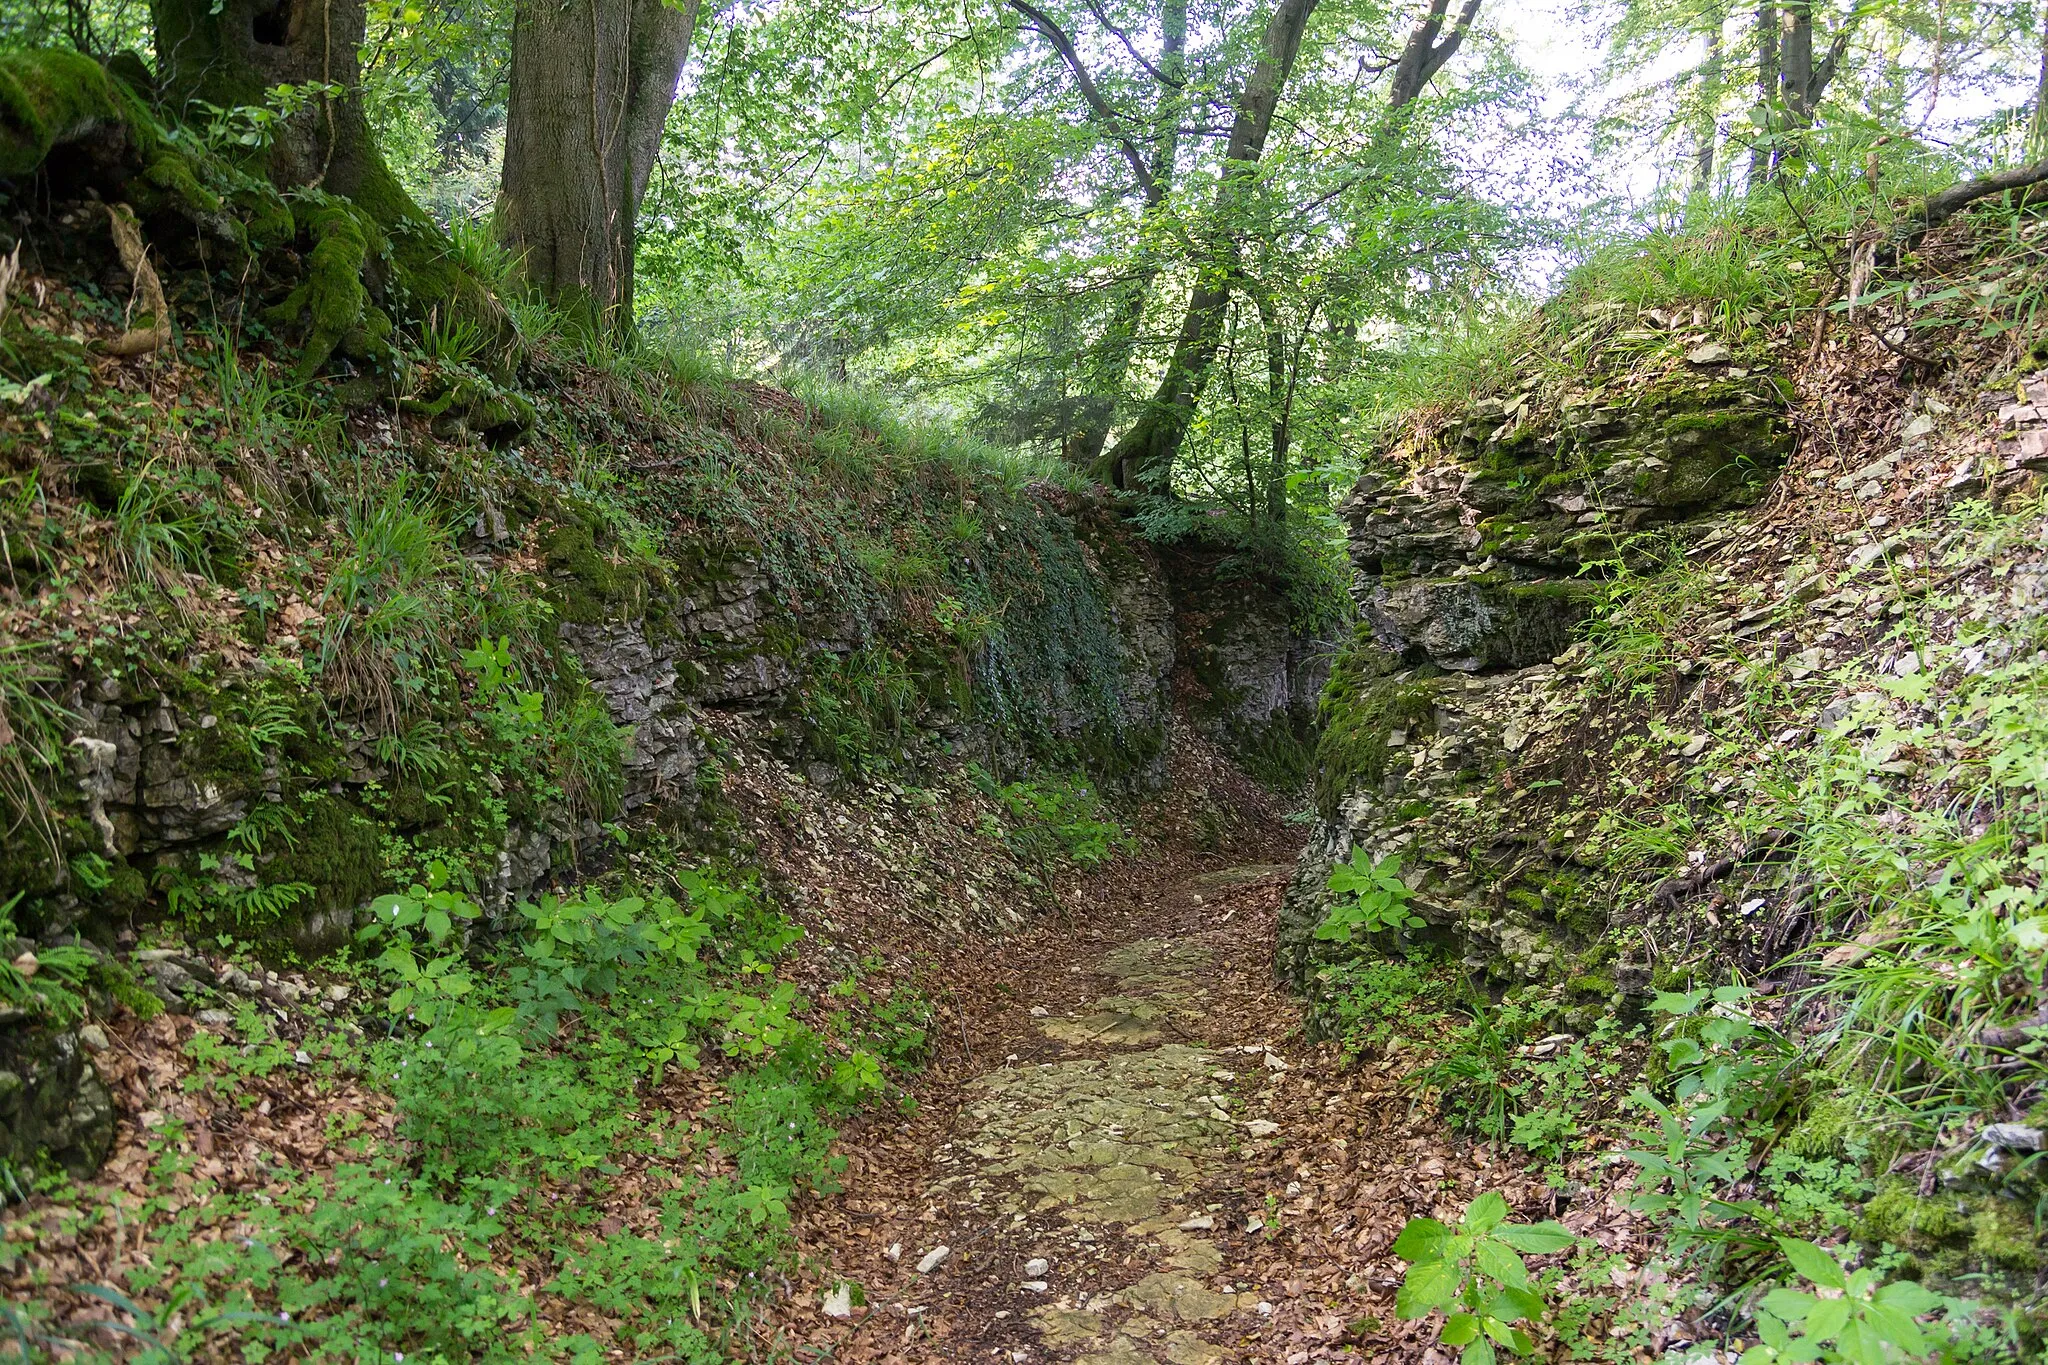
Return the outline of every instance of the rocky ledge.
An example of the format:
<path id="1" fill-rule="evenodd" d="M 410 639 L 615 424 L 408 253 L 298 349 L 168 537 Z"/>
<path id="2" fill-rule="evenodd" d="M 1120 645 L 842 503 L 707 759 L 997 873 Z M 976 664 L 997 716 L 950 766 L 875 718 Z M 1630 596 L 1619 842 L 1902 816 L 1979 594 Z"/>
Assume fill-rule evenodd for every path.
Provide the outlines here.
<path id="1" fill-rule="evenodd" d="M 1373 464 L 1407 474 L 1368 473 L 1343 503 L 1360 620 L 1323 696 L 1316 768 L 1317 823 L 1284 897 L 1276 962 L 1283 981 L 1305 989 L 1323 962 L 1314 932 L 1328 912 L 1327 875 L 1358 848 L 1377 858 L 1400 854 L 1425 935 L 1461 953 L 1468 966 L 1501 984 L 1548 981 L 1589 1004 L 1647 984 L 1605 944 L 1606 909 L 1585 891 L 1594 872 L 1550 839 L 1549 819 L 1527 819 L 1507 769 L 1526 769 L 1537 750 L 1579 744 L 1588 720 L 1586 688 L 1571 667 L 1585 652 L 1573 643 L 1605 580 L 1622 567 L 1642 569 L 1713 536 L 1731 512 L 1759 500 L 1792 447 L 1784 396 L 1775 381 L 1729 366 L 1722 352 L 1625 401 L 1579 393 L 1546 405 L 1534 390 L 1475 402 L 1447 423 L 1411 435 Z"/>

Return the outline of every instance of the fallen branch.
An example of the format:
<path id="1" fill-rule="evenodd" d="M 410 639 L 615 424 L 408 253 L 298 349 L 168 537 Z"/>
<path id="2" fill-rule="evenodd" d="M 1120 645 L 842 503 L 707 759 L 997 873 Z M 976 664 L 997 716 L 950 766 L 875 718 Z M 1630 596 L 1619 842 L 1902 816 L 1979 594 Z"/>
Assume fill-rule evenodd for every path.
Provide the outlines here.
<path id="1" fill-rule="evenodd" d="M 1983 1046 L 1996 1049 L 2012 1049 L 2026 1045 L 2048 1030 L 2048 1005 L 2044 1007 L 2031 1018 L 2011 1026 L 1987 1028 L 1980 1033 L 1978 1041 Z"/>
<path id="2" fill-rule="evenodd" d="M 131 319 L 135 316 L 139 302 L 141 315 L 148 320 L 147 325 L 132 326 L 121 336 L 106 346 L 106 354 L 126 358 L 152 354 L 171 341 L 170 315 L 159 277 L 149 260 L 135 215 L 125 204 L 109 204 L 108 209 L 111 232 L 123 266 L 131 275 L 134 291 L 130 305 Z"/>
<path id="3" fill-rule="evenodd" d="M 1928 196 L 1913 207 L 1909 214 L 1912 225 L 1911 237 L 1915 238 L 1937 227 L 1974 202 L 2003 192 L 2031 187 L 2048 180 L 2048 158 L 2030 164 L 1988 174 L 1958 183 Z"/>

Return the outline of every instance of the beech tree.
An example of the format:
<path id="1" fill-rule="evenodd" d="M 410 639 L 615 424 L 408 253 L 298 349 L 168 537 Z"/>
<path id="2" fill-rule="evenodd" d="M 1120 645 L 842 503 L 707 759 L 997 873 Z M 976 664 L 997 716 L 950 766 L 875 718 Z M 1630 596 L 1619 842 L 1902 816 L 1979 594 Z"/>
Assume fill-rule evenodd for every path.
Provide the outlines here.
<path id="1" fill-rule="evenodd" d="M 316 187 L 353 200 L 387 226 L 416 212 L 384 162 L 363 111 L 359 54 L 365 31 L 364 0 L 150 0 L 158 59 L 157 92 L 176 111 L 202 101 L 220 108 L 264 107 L 268 91 L 280 86 L 305 88 L 311 93 L 282 118 L 269 141 L 266 159 L 271 180 L 281 188 Z"/>
<path id="2" fill-rule="evenodd" d="M 1240 267 L 1232 230 L 1256 181 L 1256 166 L 1263 153 L 1273 119 L 1318 0 L 1280 0 L 1266 27 L 1259 60 L 1245 80 L 1237 104 L 1211 226 L 1212 245 L 1187 308 L 1168 367 L 1148 407 L 1099 464 L 1097 476 L 1119 488 L 1170 490 L 1175 459 L 1192 420 L 1220 345 Z M 1448 0 L 1432 0 L 1395 61 L 1386 108 L 1391 117 L 1410 104 L 1458 51 L 1476 16 L 1482 0 L 1466 0 L 1446 32 Z M 1284 426 L 1275 430 L 1276 447 L 1284 464 L 1287 437 Z"/>
<path id="3" fill-rule="evenodd" d="M 614 334 L 630 329 L 638 218 L 696 24 L 699 0 L 520 0 L 515 10 L 504 167 L 496 221 L 499 234 L 532 286 L 592 328 Z"/>

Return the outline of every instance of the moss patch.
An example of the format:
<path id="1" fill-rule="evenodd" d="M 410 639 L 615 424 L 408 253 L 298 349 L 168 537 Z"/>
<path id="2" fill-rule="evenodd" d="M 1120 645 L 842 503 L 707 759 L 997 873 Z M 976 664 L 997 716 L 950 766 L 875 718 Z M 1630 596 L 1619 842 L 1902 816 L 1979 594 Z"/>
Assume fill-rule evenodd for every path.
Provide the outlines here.
<path id="1" fill-rule="evenodd" d="M 1871 1241 L 1886 1242 L 1913 1253 L 1928 1271 L 1946 1278 L 1988 1270 L 2033 1273 L 2047 1261 L 2029 1211 L 2013 1200 L 1979 1193 L 1944 1193 L 1922 1198 L 1908 1181 L 1887 1179 L 1863 1211 L 1863 1232 Z"/>
<path id="2" fill-rule="evenodd" d="M 1318 809 L 1325 819 L 1335 819 L 1339 802 L 1353 789 L 1379 786 L 1385 778 L 1391 754 L 1390 740 L 1396 730 L 1417 730 L 1433 717 L 1438 681 L 1425 670 L 1400 671 L 1400 660 L 1371 643 L 1369 634 L 1362 626 L 1358 636 L 1338 657 L 1319 704 L 1320 735 L 1315 753 L 1315 795 Z"/>
<path id="3" fill-rule="evenodd" d="M 313 887 L 312 895 L 299 902 L 292 913 L 303 918 L 356 908 L 388 888 L 379 829 L 349 799 L 323 794 L 303 803 L 288 846 L 260 865 L 259 877 L 264 886 L 298 882 Z"/>

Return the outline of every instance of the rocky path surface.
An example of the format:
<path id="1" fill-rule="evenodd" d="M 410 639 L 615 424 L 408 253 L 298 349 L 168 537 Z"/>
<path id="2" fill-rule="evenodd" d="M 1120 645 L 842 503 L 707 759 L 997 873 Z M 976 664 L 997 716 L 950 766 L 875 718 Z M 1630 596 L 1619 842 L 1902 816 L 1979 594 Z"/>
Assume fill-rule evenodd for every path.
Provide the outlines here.
<path id="1" fill-rule="evenodd" d="M 1287 866 L 1263 863 L 1188 868 L 1074 909 L 1068 923 L 995 946 L 977 990 L 996 999 L 972 1031 L 971 1057 L 904 1128 L 855 1136 L 847 1194 L 825 1205 L 806 1240 L 832 1268 L 809 1292 L 839 1299 L 795 1327 L 806 1341 L 797 1358 L 902 1362 L 991 1361 L 1134 1365 L 1429 1359 L 1428 1346 L 1389 1311 L 1399 1271 L 1387 1248 L 1410 1214 L 1457 1208 L 1480 1184 L 1501 1189 L 1512 1177 L 1416 1126 L 1405 1092 L 1375 1069 L 1349 1070 L 1302 1041 L 1297 1007 L 1271 983 L 1271 919 Z"/>

